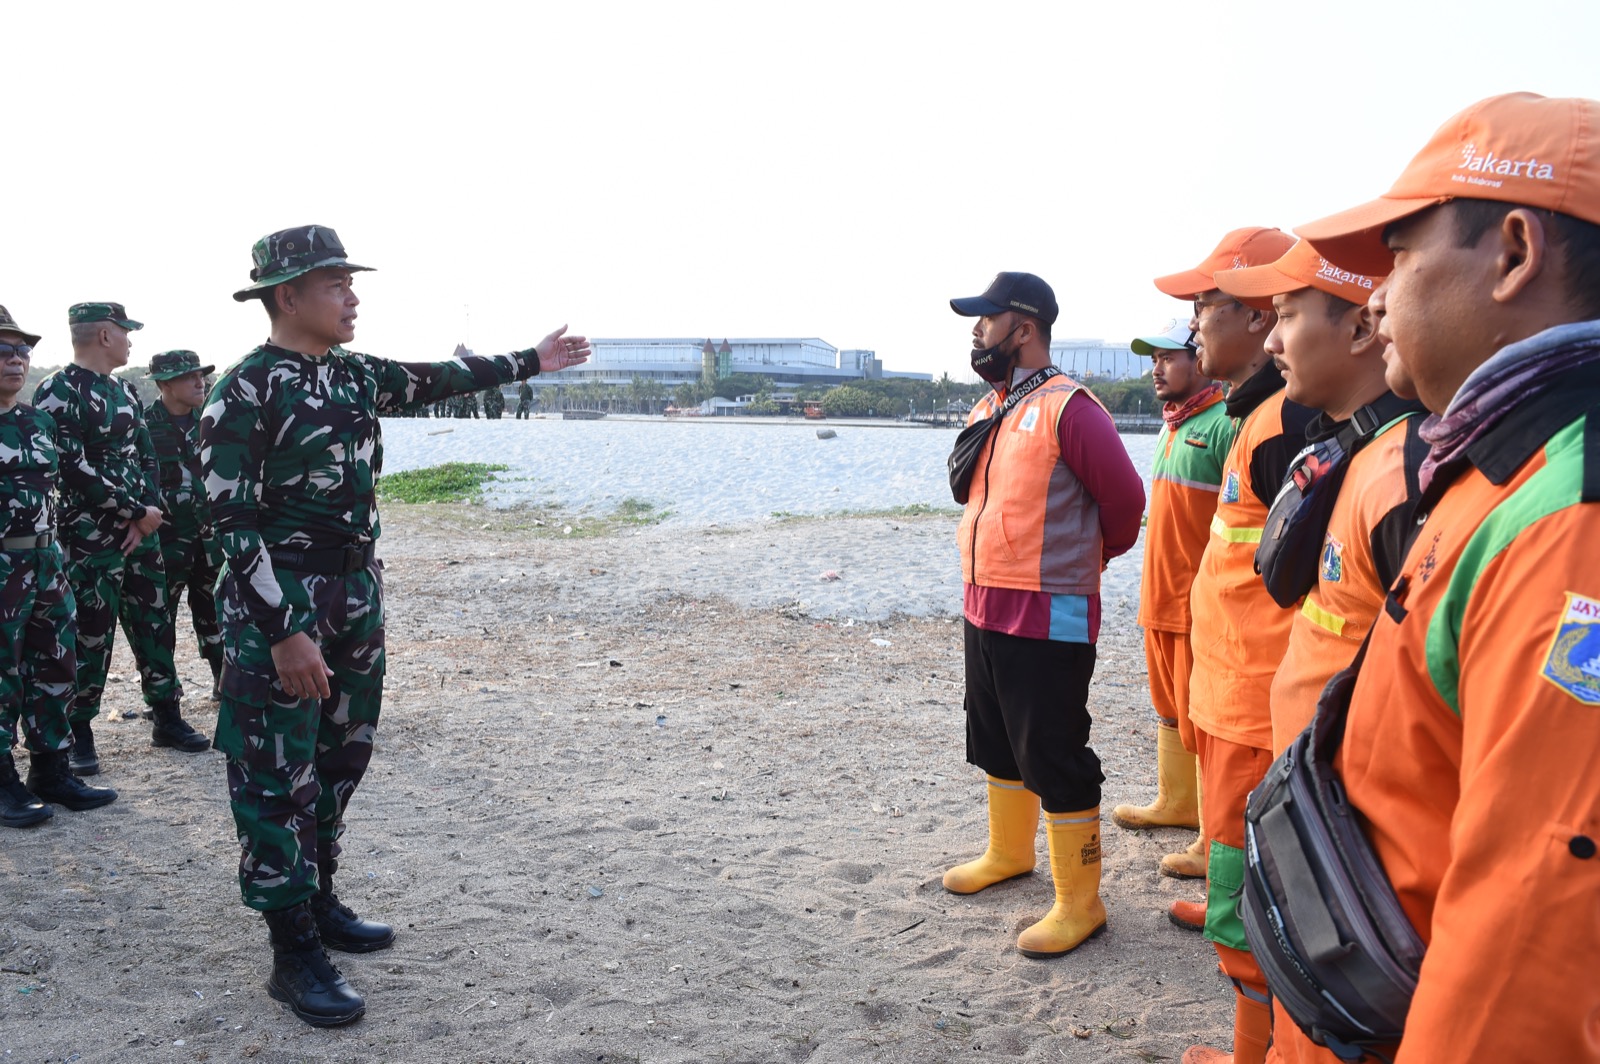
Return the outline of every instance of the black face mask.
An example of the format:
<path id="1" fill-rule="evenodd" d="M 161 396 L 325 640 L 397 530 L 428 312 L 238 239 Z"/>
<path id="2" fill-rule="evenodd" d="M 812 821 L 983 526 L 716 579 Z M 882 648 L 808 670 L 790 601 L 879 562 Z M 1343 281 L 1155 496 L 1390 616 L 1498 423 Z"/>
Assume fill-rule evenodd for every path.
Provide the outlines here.
<path id="1" fill-rule="evenodd" d="M 1019 323 L 1000 342 L 990 347 L 973 349 L 970 356 L 972 369 L 983 379 L 992 385 L 998 385 L 1007 381 L 1016 355 L 1015 350 L 1002 353 L 1001 349 L 1020 327 Z"/>

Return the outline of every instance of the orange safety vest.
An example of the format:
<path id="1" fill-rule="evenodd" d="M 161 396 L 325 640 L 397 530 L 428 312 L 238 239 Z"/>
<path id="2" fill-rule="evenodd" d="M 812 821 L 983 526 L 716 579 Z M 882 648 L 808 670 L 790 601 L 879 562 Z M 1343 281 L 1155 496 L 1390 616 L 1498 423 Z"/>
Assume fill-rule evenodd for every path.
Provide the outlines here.
<path id="1" fill-rule="evenodd" d="M 1212 737 L 1265 750 L 1272 744 L 1270 685 L 1286 648 L 1294 611 L 1276 605 L 1255 570 L 1254 559 L 1271 502 L 1257 497 L 1251 487 L 1251 462 L 1256 450 L 1284 435 L 1283 411 L 1286 395 L 1282 388 L 1263 401 L 1245 419 L 1227 456 L 1216 515 L 1212 517 L 1211 532 L 1191 593 L 1193 668 L 1190 689 L 1190 719 Z"/>
<path id="2" fill-rule="evenodd" d="M 1068 401 L 1079 391 L 1100 406 L 1098 398 L 1063 374 L 1049 379 L 1007 413 L 980 451 L 959 531 L 963 578 L 970 585 L 1085 596 L 1099 593 L 1103 554 L 1098 505 L 1061 456 L 1058 426 Z M 974 405 L 968 424 L 993 416 L 1003 400 L 992 392 Z"/>

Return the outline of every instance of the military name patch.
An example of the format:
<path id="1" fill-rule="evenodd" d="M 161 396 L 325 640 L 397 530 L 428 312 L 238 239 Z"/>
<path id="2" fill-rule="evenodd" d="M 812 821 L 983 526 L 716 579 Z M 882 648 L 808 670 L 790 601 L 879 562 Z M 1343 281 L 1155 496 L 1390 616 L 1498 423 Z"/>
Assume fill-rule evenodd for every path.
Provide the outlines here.
<path id="1" fill-rule="evenodd" d="M 1225 476 L 1220 495 L 1220 502 L 1229 503 L 1240 501 L 1240 479 L 1236 470 L 1229 469 Z"/>
<path id="2" fill-rule="evenodd" d="M 1587 705 L 1600 706 L 1600 601 L 1566 592 L 1566 606 L 1542 667 L 1541 675 L 1579 701 Z"/>

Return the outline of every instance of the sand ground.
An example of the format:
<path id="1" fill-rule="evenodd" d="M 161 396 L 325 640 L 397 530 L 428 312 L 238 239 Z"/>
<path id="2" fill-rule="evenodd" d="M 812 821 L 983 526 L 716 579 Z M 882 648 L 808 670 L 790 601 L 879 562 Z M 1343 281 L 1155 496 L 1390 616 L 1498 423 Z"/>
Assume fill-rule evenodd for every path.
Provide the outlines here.
<path id="1" fill-rule="evenodd" d="M 111 719 L 138 705 L 136 683 L 111 683 L 97 736 L 115 805 L 0 834 L 0 1061 L 718 1061 L 1175 1061 L 1196 1039 L 1227 1046 L 1231 996 L 1206 942 L 1167 923 L 1165 905 L 1200 889 L 1154 874 L 1157 859 L 1189 841 L 1186 832 L 1126 833 L 1109 824 L 1111 805 L 1153 795 L 1154 739 L 1138 632 L 1126 603 L 1109 603 L 1092 698 L 1096 746 L 1106 767 L 1103 889 L 1110 930 L 1061 960 L 1029 961 L 1014 950 L 1015 933 L 1044 913 L 1052 895 L 1045 870 L 963 899 L 940 889 L 942 870 L 981 851 L 986 828 L 981 775 L 964 761 L 959 619 L 940 609 L 949 593 L 908 576 L 953 566 L 953 518 L 839 518 L 709 530 L 661 527 L 580 541 L 478 507 L 388 507 L 384 514 L 390 652 L 385 712 L 372 769 L 351 806 L 338 892 L 360 913 L 396 923 L 399 941 L 388 952 L 334 958 L 370 1004 L 364 1020 L 325 1031 L 302 1025 L 261 989 L 270 964 L 264 924 L 239 904 L 222 758 L 151 749 L 144 721 Z M 216 718 L 204 667 L 185 640 L 179 652 L 190 720 L 208 731 Z M 112 672 L 133 674 L 121 648 Z"/>

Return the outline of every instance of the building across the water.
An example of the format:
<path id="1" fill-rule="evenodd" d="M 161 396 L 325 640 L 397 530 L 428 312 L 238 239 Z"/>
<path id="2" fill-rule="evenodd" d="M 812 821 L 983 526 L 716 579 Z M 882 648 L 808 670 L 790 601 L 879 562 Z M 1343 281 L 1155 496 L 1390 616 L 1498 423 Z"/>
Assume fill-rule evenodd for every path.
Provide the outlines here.
<path id="1" fill-rule="evenodd" d="M 759 374 L 771 377 L 775 386 L 831 385 L 867 379 L 896 378 L 931 380 L 932 374 L 887 371 L 872 350 L 838 349 L 818 338 L 722 338 L 720 342 L 707 338 L 643 338 L 635 339 L 591 339 L 592 355 L 586 364 L 561 371 L 560 383 L 595 381 L 607 384 L 625 384 L 634 379 L 651 379 L 668 386 L 711 378 L 723 379 L 734 374 Z"/>
<path id="2" fill-rule="evenodd" d="M 1096 380 L 1137 378 L 1150 370 L 1150 358 L 1135 355 L 1126 344 L 1113 344 L 1101 339 L 1064 339 L 1052 341 L 1050 347 L 1051 359 L 1063 372 L 1077 380 Z"/>

